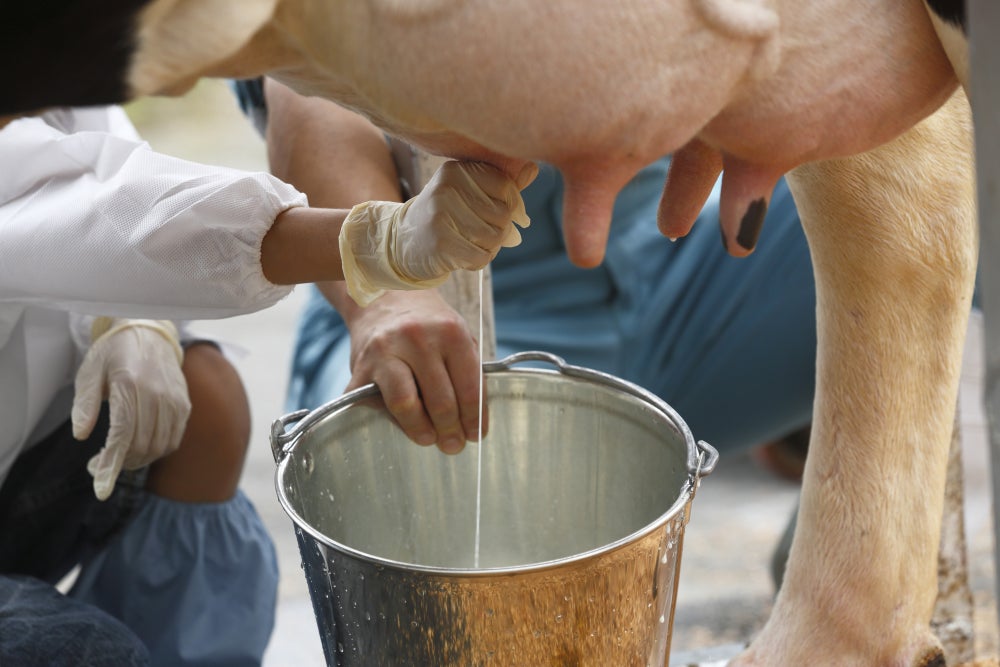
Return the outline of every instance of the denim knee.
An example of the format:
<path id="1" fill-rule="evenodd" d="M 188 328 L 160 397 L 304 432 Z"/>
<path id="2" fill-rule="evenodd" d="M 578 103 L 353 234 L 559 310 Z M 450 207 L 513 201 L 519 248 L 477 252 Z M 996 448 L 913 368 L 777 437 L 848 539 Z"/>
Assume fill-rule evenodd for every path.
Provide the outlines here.
<path id="1" fill-rule="evenodd" d="M 24 667 L 136 667 L 149 665 L 148 651 L 138 637 L 121 622 L 93 606 L 65 597 L 49 584 L 27 576 L 0 576 L 0 664 Z"/>

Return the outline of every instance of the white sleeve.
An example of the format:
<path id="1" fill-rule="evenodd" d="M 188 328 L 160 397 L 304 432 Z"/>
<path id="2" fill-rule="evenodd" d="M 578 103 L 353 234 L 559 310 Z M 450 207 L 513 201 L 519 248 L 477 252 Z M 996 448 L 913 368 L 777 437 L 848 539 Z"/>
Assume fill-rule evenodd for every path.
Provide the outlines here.
<path id="1" fill-rule="evenodd" d="M 0 132 L 0 288 L 0 302 L 28 304 L 109 316 L 195 319 L 225 317 L 269 307 L 289 293 L 291 287 L 274 285 L 264 278 L 260 262 L 260 243 L 278 213 L 291 207 L 308 205 L 305 195 L 268 174 L 207 166 L 157 153 L 134 137 L 89 130 L 66 132 L 63 124 L 33 118 L 14 121 Z"/>

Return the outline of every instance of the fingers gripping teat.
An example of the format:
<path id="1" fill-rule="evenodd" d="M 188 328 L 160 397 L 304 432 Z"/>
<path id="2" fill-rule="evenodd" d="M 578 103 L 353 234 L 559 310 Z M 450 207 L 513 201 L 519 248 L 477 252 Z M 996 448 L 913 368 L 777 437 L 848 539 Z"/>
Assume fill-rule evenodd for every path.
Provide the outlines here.
<path id="1" fill-rule="evenodd" d="M 723 242 L 729 254 L 738 257 L 746 256 L 754 250 L 762 230 L 773 189 L 782 174 L 782 170 L 770 166 L 752 165 L 729 157 L 725 158 L 720 200 L 720 224 Z"/>

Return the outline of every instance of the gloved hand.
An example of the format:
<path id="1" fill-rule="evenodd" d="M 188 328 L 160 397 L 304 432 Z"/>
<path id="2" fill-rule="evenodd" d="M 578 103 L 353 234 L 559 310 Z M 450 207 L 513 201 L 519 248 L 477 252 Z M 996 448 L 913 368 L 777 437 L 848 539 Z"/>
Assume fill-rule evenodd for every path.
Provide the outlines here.
<path id="1" fill-rule="evenodd" d="M 417 196 L 402 204 L 393 202 L 365 202 L 354 207 L 343 224 L 339 238 L 340 253 L 348 292 L 359 305 L 366 306 L 388 289 L 409 290 L 434 287 L 444 282 L 450 273 L 458 269 L 476 270 L 485 266 L 503 248 L 520 244 L 520 235 L 514 223 L 526 228 L 530 222 L 519 192 L 537 176 L 537 166 L 531 163 L 525 166 L 515 182 L 497 169 L 484 163 L 451 161 L 443 164 Z"/>
<path id="2" fill-rule="evenodd" d="M 85 440 L 94 428 L 103 399 L 109 400 L 110 426 L 105 446 L 88 462 L 87 470 L 94 476 L 94 491 L 98 499 L 104 500 L 110 496 L 121 469 L 138 469 L 176 450 L 180 443 L 191 408 L 186 382 L 181 367 L 183 356 L 176 328 L 169 321 L 96 319 L 92 333 L 92 343 L 75 378 L 75 396 L 71 415 L 74 438 Z"/>

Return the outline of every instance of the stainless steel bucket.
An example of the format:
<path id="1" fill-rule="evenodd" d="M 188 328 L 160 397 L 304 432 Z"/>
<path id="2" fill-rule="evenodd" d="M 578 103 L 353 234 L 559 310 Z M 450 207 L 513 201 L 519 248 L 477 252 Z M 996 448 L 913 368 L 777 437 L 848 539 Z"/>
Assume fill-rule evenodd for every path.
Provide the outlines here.
<path id="1" fill-rule="evenodd" d="M 603 665 L 667 665 L 683 534 L 699 479 L 712 471 L 719 455 L 711 446 L 694 440 L 686 424 L 666 403 L 635 385 L 595 371 L 568 365 L 550 354 L 529 352 L 484 365 L 491 430 L 482 445 L 478 567 L 476 563 L 478 444 L 471 443 L 455 457 L 410 443 L 388 415 L 374 385 L 359 389 L 315 410 L 289 414 L 275 421 L 270 438 L 277 463 L 276 484 L 279 500 L 293 521 L 327 662 L 332 665 Z"/>

